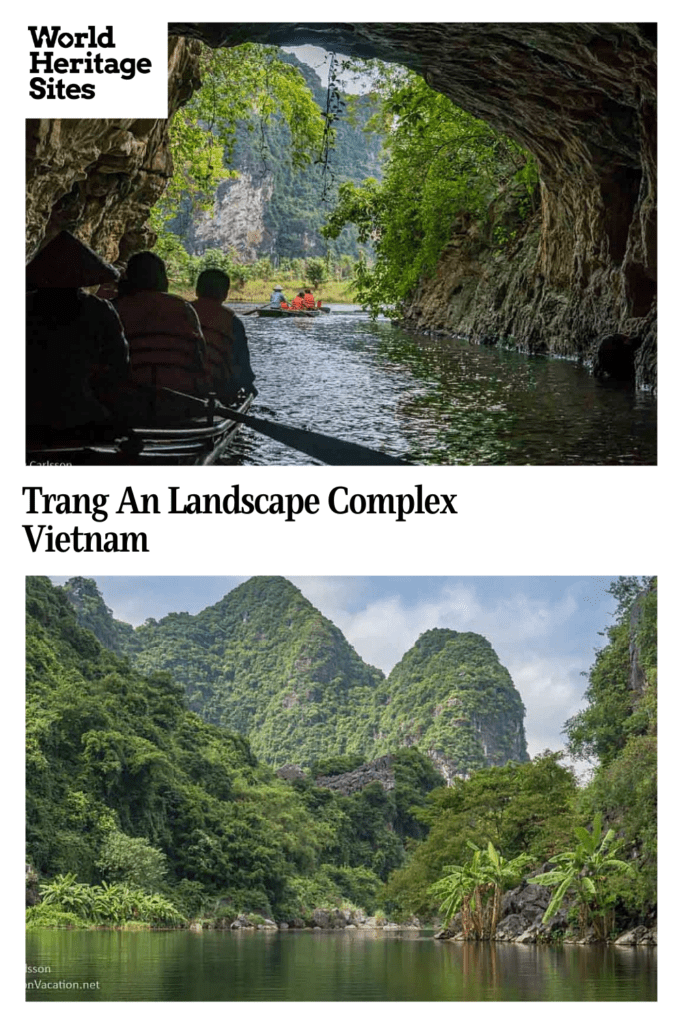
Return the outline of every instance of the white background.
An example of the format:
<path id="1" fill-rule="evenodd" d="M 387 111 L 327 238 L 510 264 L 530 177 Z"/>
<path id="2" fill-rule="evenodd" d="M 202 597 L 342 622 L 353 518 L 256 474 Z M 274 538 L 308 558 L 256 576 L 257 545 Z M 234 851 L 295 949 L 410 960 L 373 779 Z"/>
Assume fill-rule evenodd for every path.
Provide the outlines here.
<path id="1" fill-rule="evenodd" d="M 102 7 L 89 3 L 36 4 L 13 10 L 3 49 L 5 147 L 3 165 L 5 243 L 3 247 L 6 441 L 4 446 L 3 501 L 4 576 L 2 622 L 6 625 L 4 718 L 8 727 L 2 778 L 11 788 L 3 847 L 5 933 L 12 936 L 13 963 L 6 970 L 4 995 L 15 1016 L 93 1016 L 88 1004 L 24 1006 L 22 958 L 23 870 L 21 766 L 23 762 L 23 581 L 26 574 L 289 574 L 486 575 L 659 574 L 661 595 L 662 777 L 670 780 L 677 767 L 673 728 L 679 709 L 680 673 L 675 658 L 680 619 L 680 427 L 673 387 L 680 391 L 680 317 L 676 308 L 678 257 L 680 196 L 673 202 L 673 170 L 679 133 L 680 93 L 675 76 L 680 21 L 663 4 L 601 3 L 562 5 L 480 3 L 476 6 L 347 3 L 327 12 L 330 21 L 455 21 L 473 13 L 478 21 L 540 20 L 595 21 L 660 20 L 660 48 L 664 70 L 660 87 L 662 227 L 665 259 L 661 260 L 660 454 L 658 467 L 607 467 L 323 468 L 319 467 L 123 468 L 25 468 L 23 438 L 23 118 L 38 115 L 23 93 L 28 77 L 29 24 L 114 25 L 115 39 L 127 21 L 146 42 L 135 54 L 121 47 L 118 56 L 147 55 L 148 42 L 167 21 L 322 20 L 320 5 L 303 2 L 293 8 L 174 0 L 161 9 L 124 2 Z M 318 492 L 323 507 L 330 487 L 341 484 L 358 493 L 410 491 L 419 482 L 431 491 L 457 493 L 458 516 L 415 517 L 400 525 L 386 517 L 334 516 L 324 511 L 287 524 L 278 516 L 121 516 L 97 526 L 87 518 L 77 524 L 85 529 L 148 530 L 151 550 L 147 555 L 31 554 L 21 525 L 28 521 L 21 486 L 39 485 L 52 492 L 120 494 L 126 485 L 164 497 L 171 484 L 189 492 L 224 492 L 235 482 L 252 492 Z M 673 1005 L 669 920 L 672 908 L 663 902 L 660 929 L 660 1002 L 644 1011 L 656 1017 Z M 677 841 L 665 791 L 662 806 L 662 894 L 678 891 L 667 874 L 667 855 Z M 98 1004 L 97 1015 L 142 1017 L 143 1006 Z M 252 1007 L 249 1014 L 312 1013 L 311 1007 Z M 90 101 L 86 115 L 64 100 L 62 116 L 108 116 Z M 585 1003 L 581 1017 L 602 1017 L 609 1009 Z M 211 1006 L 189 1011 L 224 1017 L 232 1008 Z M 555 1003 L 552 1017 L 568 1018 L 577 1008 Z M 352 1008 L 331 1004 L 323 1012 L 341 1019 Z M 78 522 L 73 517 L 52 518 L 55 528 L 70 529 Z M 629 1005 L 619 1008 L 620 1017 L 641 1016 L 642 1009 Z M 526 1004 L 524 1018 L 549 1011 Z M 497 1010 L 479 1005 L 477 1018 Z M 370 1017 L 371 1006 L 352 1009 Z"/>

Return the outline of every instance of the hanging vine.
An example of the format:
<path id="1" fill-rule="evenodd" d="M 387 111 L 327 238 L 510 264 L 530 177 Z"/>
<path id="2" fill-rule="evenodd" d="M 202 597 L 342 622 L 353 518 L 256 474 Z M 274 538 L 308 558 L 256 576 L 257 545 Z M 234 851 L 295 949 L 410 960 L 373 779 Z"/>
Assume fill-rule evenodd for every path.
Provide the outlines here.
<path id="1" fill-rule="evenodd" d="M 330 154 L 334 147 L 335 137 L 335 123 L 341 120 L 344 110 L 345 104 L 339 88 L 340 82 L 338 75 L 339 68 L 336 54 L 331 53 L 328 77 L 326 104 L 326 108 L 322 115 L 324 120 L 323 136 L 320 156 L 316 162 L 322 165 L 322 181 L 321 200 L 328 203 L 332 197 L 334 186 L 335 176 L 330 166 Z"/>

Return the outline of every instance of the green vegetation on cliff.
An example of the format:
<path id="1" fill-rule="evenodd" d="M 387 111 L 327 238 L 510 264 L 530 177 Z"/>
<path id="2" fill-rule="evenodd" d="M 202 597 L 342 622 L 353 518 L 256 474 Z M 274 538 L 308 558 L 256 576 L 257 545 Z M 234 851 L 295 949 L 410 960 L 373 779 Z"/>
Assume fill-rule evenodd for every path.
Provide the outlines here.
<path id="1" fill-rule="evenodd" d="M 598 653 L 590 673 L 586 699 L 589 706 L 566 724 L 570 752 L 590 758 L 598 764 L 589 785 L 581 792 L 579 806 L 582 823 L 589 824 L 597 814 L 614 829 L 624 844 L 624 849 L 638 869 L 634 877 L 616 887 L 620 900 L 631 909 L 656 906 L 657 896 L 657 593 L 656 578 L 625 577 L 610 591 L 621 601 L 616 623 L 605 630 L 609 642 Z"/>
<path id="2" fill-rule="evenodd" d="M 446 96 L 431 89 L 421 76 L 409 71 L 381 73 L 378 81 L 383 110 L 377 120 L 386 141 L 382 181 L 370 177 L 359 184 L 348 182 L 340 186 L 338 205 L 328 219 L 325 233 L 333 240 L 348 223 L 357 225 L 360 241 L 373 240 L 376 255 L 372 265 L 360 258 L 355 272 L 358 300 L 376 314 L 410 298 L 424 277 L 432 275 L 451 239 L 456 221 L 468 223 L 473 233 L 487 235 L 492 248 L 502 248 L 513 242 L 537 202 L 538 173 L 534 159 L 517 144 L 455 106 Z"/>
<path id="3" fill-rule="evenodd" d="M 373 732 L 383 674 L 362 661 L 337 627 L 318 612 L 292 584 L 280 577 L 254 577 L 196 616 L 174 612 L 158 622 L 150 621 L 136 631 L 135 665 L 143 671 L 167 669 L 185 686 L 190 707 L 209 721 L 247 736 L 255 754 L 276 767 L 292 762 L 306 766 L 320 758 L 334 754 L 358 754 L 368 761 L 373 755 Z"/>
<path id="4" fill-rule="evenodd" d="M 176 282 L 192 286 L 202 265 L 200 258 L 191 254 L 207 249 L 194 230 L 201 211 L 229 203 L 230 190 L 239 176 L 247 176 L 253 184 L 266 186 L 262 212 L 265 235 L 259 242 L 250 232 L 257 259 L 230 247 L 227 241 L 212 241 L 203 258 L 227 271 L 235 282 L 266 279 L 277 272 L 315 285 L 315 260 L 324 257 L 324 274 L 350 275 L 351 260 L 359 254 L 356 228 L 347 225 L 332 242 L 320 234 L 331 202 L 336 201 L 338 181 L 360 182 L 370 174 L 379 175 L 380 136 L 365 134 L 364 127 L 377 108 L 374 100 L 365 96 L 354 103 L 353 119 L 344 116 L 342 95 L 336 94 L 338 110 L 328 110 L 327 93 L 313 69 L 275 47 L 247 44 L 228 49 L 202 48 L 200 57 L 202 85 L 171 121 L 170 136 L 175 171 L 166 192 L 152 212 L 152 225 L 159 234 L 156 250 L 165 259 Z"/>
<path id="5" fill-rule="evenodd" d="M 391 874 L 383 895 L 388 912 L 398 915 L 435 913 L 445 893 L 456 889 L 438 881 L 448 875 L 460 878 L 459 870 L 473 865 L 472 844 L 481 849 L 490 843 L 506 860 L 526 856 L 529 880 L 533 882 L 547 860 L 557 867 L 545 874 L 571 898 L 570 920 L 580 931 L 590 925 L 603 939 L 633 921 L 651 924 L 656 916 L 657 793 L 656 722 L 657 590 L 653 578 L 622 578 L 609 589 L 619 602 L 616 623 L 606 630 L 607 644 L 597 652 L 586 695 L 588 707 L 566 723 L 570 755 L 595 759 L 596 768 L 588 784 L 579 787 L 571 770 L 559 764 L 564 752 L 546 752 L 527 763 L 513 763 L 474 771 L 468 779 L 455 779 L 451 787 L 432 792 L 416 815 L 429 829 L 425 839 L 413 847 L 408 862 Z"/>
<path id="6" fill-rule="evenodd" d="M 104 886 L 117 886 L 162 896 L 184 915 L 246 911 L 304 919 L 318 903 L 361 902 L 374 908 L 381 879 L 406 859 L 402 838 L 420 832 L 410 813 L 437 782 L 427 758 L 406 750 L 396 770 L 396 791 L 371 790 L 347 798 L 316 787 L 311 780 L 292 787 L 259 762 L 243 737 L 201 719 L 187 708 L 182 688 L 166 671 L 144 674 L 101 645 L 91 630 L 80 627 L 66 593 L 43 578 L 27 579 L 26 669 L 27 673 L 27 860 L 42 878 L 54 879 L 54 913 L 73 913 L 77 901 L 104 910 Z M 88 588 L 77 584 L 70 589 L 82 597 Z M 153 905 L 143 901 L 144 913 L 153 913 Z M 81 605 L 91 617 L 94 610 L 81 600 Z"/>
<path id="7" fill-rule="evenodd" d="M 415 745 L 425 751 L 429 750 L 444 766 L 449 775 L 465 775 L 488 765 L 502 765 L 511 760 L 524 761 L 528 759 L 523 723 L 524 707 L 508 671 L 501 664 L 489 642 L 478 634 L 457 632 L 447 629 L 434 629 L 423 634 L 389 675 L 386 686 L 387 700 L 379 721 L 381 751 L 388 751 L 404 745 Z"/>
<path id="8" fill-rule="evenodd" d="M 320 759 L 351 755 L 367 760 L 413 746 L 435 758 L 445 776 L 464 775 L 477 768 L 528 758 L 523 723 L 524 707 L 507 670 L 502 667 L 489 642 L 476 634 L 433 629 L 422 636 L 386 680 L 382 672 L 364 663 L 337 627 L 316 610 L 294 585 L 280 577 L 254 577 L 196 616 L 173 612 L 157 622 L 152 619 L 129 635 L 129 653 L 140 671 L 168 670 L 185 687 L 190 707 L 206 720 L 247 736 L 255 755 L 275 767 L 292 762 L 308 768 Z"/>

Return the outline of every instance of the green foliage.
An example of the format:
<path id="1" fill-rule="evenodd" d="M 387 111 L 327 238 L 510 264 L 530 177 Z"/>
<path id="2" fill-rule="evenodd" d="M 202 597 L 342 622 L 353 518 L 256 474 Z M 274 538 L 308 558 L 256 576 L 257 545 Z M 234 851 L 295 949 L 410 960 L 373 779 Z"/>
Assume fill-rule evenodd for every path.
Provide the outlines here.
<path id="1" fill-rule="evenodd" d="M 169 131 L 175 173 L 162 199 L 155 209 L 153 224 L 156 230 L 176 214 L 181 198 L 188 199 L 196 208 L 211 205 L 218 181 L 236 174 L 229 168 L 238 125 L 242 124 L 251 132 L 257 132 L 270 122 L 287 127 L 292 141 L 291 159 L 294 166 L 306 165 L 314 158 L 321 146 L 323 130 L 319 110 L 303 77 L 291 63 L 281 60 L 276 48 L 247 43 L 237 47 L 213 49 L 203 46 L 200 57 L 203 85 L 171 120 Z"/>
<path id="2" fill-rule="evenodd" d="M 146 890 L 153 891 L 161 885 L 166 874 L 166 857 L 162 852 L 154 847 L 143 837 L 132 837 L 113 829 L 104 838 L 96 866 L 101 870 L 104 877 L 110 881 L 121 881 Z"/>
<path id="3" fill-rule="evenodd" d="M 501 665 L 489 642 L 479 635 L 436 628 L 423 634 L 391 672 L 385 686 L 386 696 L 379 720 L 379 753 L 410 745 L 436 752 L 454 766 L 458 774 L 465 774 L 494 763 L 502 764 L 511 759 L 522 761 L 528 760 L 523 724 L 524 707 L 508 671 Z"/>
<path id="4" fill-rule="evenodd" d="M 641 695 L 631 688 L 631 647 L 638 648 L 638 661 L 647 678 L 655 672 L 657 663 L 656 582 L 653 578 L 622 577 L 609 589 L 618 602 L 618 622 L 605 631 L 609 641 L 597 654 L 589 675 L 589 683 L 585 696 L 588 707 L 569 720 L 565 725 L 570 753 L 577 758 L 596 759 L 605 767 L 624 749 L 630 736 L 655 728 L 656 704 L 653 693 Z M 645 591 L 637 591 L 643 579 L 649 588 Z M 632 624 L 630 618 L 631 609 L 636 610 L 636 621 Z"/>
<path id="5" fill-rule="evenodd" d="M 597 653 L 595 662 L 591 670 L 589 685 L 585 695 L 589 707 L 581 711 L 566 723 L 565 730 L 568 736 L 570 753 L 574 757 L 608 763 L 622 749 L 626 739 L 626 724 L 633 711 L 633 695 L 629 685 L 630 657 L 629 653 L 630 631 L 628 620 L 608 628 L 609 643 Z"/>
<path id="6" fill-rule="evenodd" d="M 570 749 L 575 755 L 598 757 L 600 762 L 588 786 L 581 792 L 578 807 L 582 819 L 591 820 L 597 815 L 617 829 L 636 871 L 625 885 L 615 881 L 613 886 L 618 895 L 618 908 L 644 916 L 653 912 L 657 902 L 657 584 L 653 577 L 622 577 L 608 588 L 617 601 L 617 623 L 607 630 L 608 644 L 598 653 L 590 675 L 586 698 L 589 706 L 566 724 Z M 638 681 L 635 689 L 631 688 L 633 677 Z"/>
<path id="7" fill-rule="evenodd" d="M 639 596 L 654 586 L 656 579 L 650 576 L 622 576 L 608 585 L 608 592 L 617 602 L 617 608 L 614 614 L 618 621 L 623 620 L 629 613 L 634 603 Z"/>
<path id="8" fill-rule="evenodd" d="M 526 855 L 531 863 L 542 862 L 565 847 L 571 837 L 575 814 L 574 805 L 577 788 L 573 773 L 559 764 L 560 753 L 544 752 L 531 762 L 484 769 L 474 772 L 469 779 L 455 779 L 450 787 L 435 789 L 415 813 L 428 833 L 423 841 L 413 847 L 408 862 L 390 876 L 384 894 L 385 903 L 390 912 L 429 914 L 437 909 L 429 887 L 438 880 L 450 864 L 466 864 L 472 842 L 478 846 L 491 844 L 510 860 Z"/>
<path id="9" fill-rule="evenodd" d="M 306 275 L 313 288 L 319 288 L 327 278 L 327 268 L 324 260 L 314 257 L 306 260 Z"/>
<path id="10" fill-rule="evenodd" d="M 63 911 L 50 904 L 40 904 L 26 908 L 26 924 L 27 930 L 45 928 L 69 929 L 86 927 L 86 923 L 83 918 L 72 912 Z"/>
<path id="11" fill-rule="evenodd" d="M 274 262 L 266 276 L 282 266 L 282 261 L 304 255 L 325 258 L 322 278 L 317 263 L 311 276 L 300 273 L 285 278 L 319 287 L 344 253 L 358 254 L 354 230 L 346 228 L 337 244 L 323 241 L 318 232 L 325 218 L 326 191 L 336 195 L 336 179 L 347 176 L 357 180 L 376 164 L 380 141 L 368 143 L 358 128 L 343 120 L 326 121 L 327 98 L 314 71 L 290 55 L 271 47 L 248 44 L 228 49 L 202 49 L 202 86 L 172 120 L 170 134 L 175 171 L 167 191 L 152 212 L 151 225 L 158 235 L 156 251 L 172 264 L 171 279 L 190 286 L 196 258 L 187 253 L 202 248 L 193 231 L 198 212 L 212 207 L 215 200 L 224 201 L 232 179 L 246 174 L 256 183 L 267 180 L 271 195 L 264 212 L 269 250 Z M 237 282 L 254 268 L 239 258 L 233 261 L 232 279 Z M 369 117 L 369 101 L 361 100 L 357 114 L 361 124 Z"/>
<path id="12" fill-rule="evenodd" d="M 476 222 L 487 227 L 491 216 L 495 244 L 500 245 L 513 239 L 515 229 L 504 225 L 506 237 L 502 239 L 499 207 L 516 208 L 516 221 L 525 221 L 534 206 L 538 177 L 534 161 L 520 146 L 494 132 L 489 126 L 455 107 L 446 97 L 431 90 L 421 76 L 407 72 L 379 82 L 383 101 L 382 114 L 376 119 L 387 132 L 385 168 L 381 184 L 373 179 L 340 187 L 338 204 L 326 223 L 325 235 L 334 239 L 348 221 L 357 225 L 360 239 L 375 242 L 375 266 L 362 259 L 357 263 L 355 281 L 359 300 L 375 314 L 391 309 L 414 292 L 423 277 L 432 275 L 457 222 Z"/>
<path id="13" fill-rule="evenodd" d="M 98 886 L 91 886 L 77 882 L 74 873 L 66 875 L 60 875 L 40 887 L 42 902 L 30 917 L 30 922 L 34 925 L 41 923 L 61 927 L 78 922 L 121 925 L 128 921 L 134 920 L 156 926 L 181 924 L 183 916 L 173 904 L 158 893 L 150 893 L 124 883 L 109 885 L 105 882 Z M 45 908 L 51 908 L 56 914 L 45 912 Z M 60 915 L 71 915 L 60 921 Z"/>
<path id="14" fill-rule="evenodd" d="M 134 628 L 130 625 L 114 619 L 110 609 L 106 607 L 94 581 L 83 577 L 73 577 L 64 586 L 65 592 L 77 612 L 79 624 L 84 628 L 91 630 L 103 646 L 120 654 L 133 643 Z"/>
<path id="15" fill-rule="evenodd" d="M 555 891 L 544 916 L 544 923 L 551 919 L 557 912 L 566 896 L 571 893 L 577 898 L 579 905 L 579 929 L 583 935 L 589 925 L 593 926 L 597 938 L 604 940 L 609 937 L 614 921 L 613 907 L 617 897 L 616 889 L 610 884 L 615 875 L 635 874 L 633 867 L 615 856 L 624 841 L 616 840 L 614 830 L 610 829 L 602 836 L 600 814 L 594 818 L 592 833 L 581 826 L 574 831 L 578 842 L 573 850 L 558 854 L 549 860 L 557 865 L 555 870 L 533 877 L 534 883 L 554 887 Z"/>
<path id="16" fill-rule="evenodd" d="M 90 630 L 79 628 L 70 599 L 90 590 L 82 584 L 66 591 L 41 578 L 27 579 L 27 854 L 43 878 L 44 907 L 88 921 L 174 923 L 164 899 L 184 918 L 227 908 L 270 916 L 292 909 L 311 879 L 310 895 L 326 891 L 334 901 L 375 900 L 382 878 L 405 858 L 402 837 L 421 829 L 412 813 L 438 781 L 424 756 L 407 750 L 397 757 L 395 794 L 372 786 L 348 798 L 314 787 L 310 781 L 290 786 L 258 762 L 246 738 L 206 722 L 187 709 L 182 689 L 169 674 L 147 664 L 147 675 L 99 644 Z M 270 664 L 284 664 L 289 694 L 294 670 L 304 673 L 307 687 L 331 685 L 327 699 L 331 710 L 343 680 L 349 689 L 347 716 L 373 692 L 370 683 L 381 675 L 364 664 L 290 584 L 255 581 L 233 606 L 234 623 L 250 627 L 241 637 L 252 656 L 245 677 L 245 699 L 253 700 L 253 680 Z M 206 671 L 198 651 L 220 653 L 226 622 L 223 609 L 195 618 L 188 615 L 168 616 L 168 633 L 151 619 L 131 640 L 131 650 L 140 660 L 147 649 L 139 634 L 155 640 L 170 666 Z M 286 638 L 299 638 L 280 663 L 265 638 L 278 622 Z M 79 603 L 89 621 L 99 622 L 101 607 Z M 254 659 L 259 644 L 270 652 L 264 662 Z M 279 704 L 276 696 L 270 728 L 275 729 Z M 315 750 L 327 750 L 324 732 Z M 103 629 L 112 643 L 119 634 Z"/>
<path id="17" fill-rule="evenodd" d="M 520 855 L 512 860 L 506 860 L 490 841 L 483 851 L 468 841 L 468 845 L 473 852 L 470 861 L 458 866 L 451 866 L 446 869 L 449 873 L 430 887 L 430 893 L 442 901 L 439 909 L 444 914 L 444 923 L 448 924 L 456 913 L 461 913 L 462 927 L 465 938 L 492 939 L 500 919 L 504 889 L 518 884 L 529 859 L 527 855 Z"/>
<path id="18" fill-rule="evenodd" d="M 360 755 L 348 755 L 342 756 L 338 755 L 323 758 L 313 763 L 310 768 L 310 774 L 312 778 L 336 776 L 352 771 L 364 763 L 364 758 Z"/>
<path id="19" fill-rule="evenodd" d="M 142 671 L 162 669 L 172 672 L 185 686 L 190 707 L 209 721 L 246 735 L 255 754 L 275 766 L 293 762 L 306 766 L 323 757 L 355 754 L 367 760 L 372 748 L 379 685 L 383 674 L 365 664 L 347 642 L 339 629 L 317 611 L 292 584 L 281 578 L 259 576 L 248 581 L 214 605 L 195 616 L 171 614 L 158 623 L 149 623 L 136 630 L 135 665 Z"/>

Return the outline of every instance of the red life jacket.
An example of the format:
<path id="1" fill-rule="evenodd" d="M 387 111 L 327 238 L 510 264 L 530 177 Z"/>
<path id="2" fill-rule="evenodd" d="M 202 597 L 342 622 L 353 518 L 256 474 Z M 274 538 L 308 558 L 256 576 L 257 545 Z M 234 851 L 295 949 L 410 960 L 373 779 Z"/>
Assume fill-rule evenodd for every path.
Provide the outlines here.
<path id="1" fill-rule="evenodd" d="M 304 306 L 308 309 L 315 309 L 315 302 L 314 297 L 309 291 L 304 294 L 303 300 Z"/>
<path id="2" fill-rule="evenodd" d="M 129 345 L 132 381 L 136 384 L 172 388 L 191 394 L 202 394 L 207 388 L 206 361 L 206 345 L 197 315 L 192 306 L 178 296 L 156 291 L 141 291 L 120 298 L 115 304 L 123 325 Z"/>
<path id="3" fill-rule="evenodd" d="M 212 389 L 220 393 L 224 384 L 234 375 L 234 359 L 233 312 L 217 301 L 209 298 L 199 297 L 191 302 L 197 313 L 207 345 L 208 367 Z"/>
<path id="4" fill-rule="evenodd" d="M 291 309 L 304 309 L 304 301 L 297 293 L 292 300 L 291 305 Z"/>

